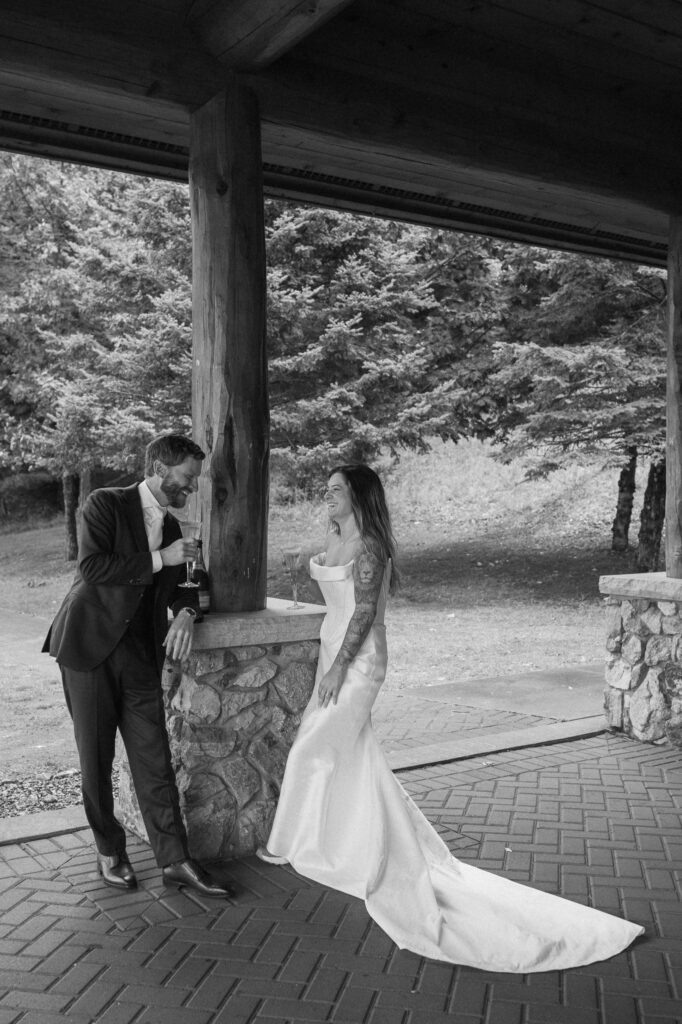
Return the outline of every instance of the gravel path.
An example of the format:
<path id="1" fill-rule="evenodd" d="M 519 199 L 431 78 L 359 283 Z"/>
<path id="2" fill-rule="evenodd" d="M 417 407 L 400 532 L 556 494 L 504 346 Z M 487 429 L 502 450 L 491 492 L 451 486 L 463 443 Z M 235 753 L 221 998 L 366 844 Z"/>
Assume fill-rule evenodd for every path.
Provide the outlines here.
<path id="1" fill-rule="evenodd" d="M 21 780 L 0 781 L 0 818 L 14 817 L 49 810 L 55 810 L 81 804 L 81 777 L 79 769 L 69 769 L 51 774 L 47 773 L 39 773 L 28 776 Z M 115 766 L 113 775 L 115 796 L 118 788 L 118 768 Z"/>

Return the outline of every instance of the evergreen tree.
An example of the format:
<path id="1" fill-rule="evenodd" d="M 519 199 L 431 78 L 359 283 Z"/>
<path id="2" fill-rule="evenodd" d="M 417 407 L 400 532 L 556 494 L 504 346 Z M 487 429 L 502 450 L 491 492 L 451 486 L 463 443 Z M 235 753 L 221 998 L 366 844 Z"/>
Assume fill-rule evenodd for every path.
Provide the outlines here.
<path id="1" fill-rule="evenodd" d="M 168 428 L 187 429 L 190 423 L 191 313 L 189 217 L 186 189 L 173 185 L 15 156 L 0 159 L 0 270 L 4 299 L 0 316 L 0 358 L 4 372 L 0 395 L 1 463 L 7 468 L 45 467 L 63 480 L 67 517 L 67 553 L 73 558 L 76 545 L 73 505 L 80 479 L 94 468 L 137 470 L 141 448 L 155 433 Z"/>
<path id="2" fill-rule="evenodd" d="M 495 317 L 494 277 L 499 267 L 496 242 L 336 212 L 270 204 L 267 230 L 269 305 L 268 315 L 273 461 L 291 485 L 307 486 L 334 463 L 376 458 L 379 453 L 426 446 L 429 437 L 458 438 L 469 427 L 453 398 L 462 385 L 456 378 L 459 364 L 486 343 Z"/>
<path id="3" fill-rule="evenodd" d="M 576 450 L 598 453 L 632 468 L 637 456 L 660 464 L 665 434 L 663 327 L 665 283 L 660 271 L 426 228 L 271 201 L 265 204 L 268 269 L 268 332 L 273 463 L 289 486 L 308 487 L 335 462 L 395 455 L 404 447 L 423 448 L 434 435 L 448 440 L 472 435 L 502 442 L 507 456 L 533 453 L 534 471 L 546 473 Z M 164 429 L 189 430 L 191 361 L 191 256 L 188 194 L 183 186 L 5 154 L 0 157 L 0 444 L 0 470 L 44 466 L 64 479 L 65 496 L 73 495 L 79 478 L 98 466 L 137 472 L 139 453 L 150 436 Z M 633 472 L 623 474 L 613 544 L 627 543 Z M 660 509 L 658 497 L 646 507 Z"/>
<path id="4" fill-rule="evenodd" d="M 614 533 L 614 550 L 624 550 L 627 543 L 636 457 L 650 460 L 652 467 L 659 467 L 665 448 L 665 319 L 666 285 L 664 271 L 614 261 L 518 248 L 503 270 L 503 286 L 506 293 L 503 331 L 494 348 L 495 367 L 486 384 L 499 412 L 494 437 L 503 442 L 507 459 L 532 451 L 535 455 L 532 472 L 545 475 L 577 451 L 598 454 L 622 466 Z M 644 502 L 645 519 L 639 536 L 659 538 L 640 545 L 640 569 L 648 559 L 644 551 L 658 552 L 663 517 L 659 493 Z M 658 469 L 652 474 L 658 488 L 664 478 Z"/>

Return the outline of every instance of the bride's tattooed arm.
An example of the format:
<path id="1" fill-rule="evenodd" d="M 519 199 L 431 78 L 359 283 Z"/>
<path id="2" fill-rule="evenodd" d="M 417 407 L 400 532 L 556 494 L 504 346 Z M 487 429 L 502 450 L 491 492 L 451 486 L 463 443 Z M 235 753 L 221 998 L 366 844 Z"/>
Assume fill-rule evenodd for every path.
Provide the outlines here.
<path id="1" fill-rule="evenodd" d="M 355 609 L 348 624 L 343 642 L 330 669 L 319 683 L 319 704 L 326 707 L 330 700 L 335 704 L 348 666 L 356 656 L 368 634 L 376 616 L 376 612 L 384 575 L 385 566 L 377 556 L 369 551 L 364 551 L 355 558 L 353 570 L 354 584 Z"/>
<path id="2" fill-rule="evenodd" d="M 367 636 L 375 618 L 384 574 L 384 566 L 378 558 L 370 552 L 364 551 L 355 559 L 353 571 L 354 579 L 355 610 L 349 622 L 343 642 L 334 663 L 345 669 L 355 657 Z"/>

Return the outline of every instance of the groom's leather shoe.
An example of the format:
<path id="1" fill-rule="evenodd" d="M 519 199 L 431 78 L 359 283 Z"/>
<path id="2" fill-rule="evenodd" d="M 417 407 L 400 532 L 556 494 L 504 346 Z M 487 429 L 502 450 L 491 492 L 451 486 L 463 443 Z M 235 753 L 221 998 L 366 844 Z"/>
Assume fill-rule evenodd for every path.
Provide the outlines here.
<path id="1" fill-rule="evenodd" d="M 116 888 L 129 890 L 137 888 L 137 879 L 126 853 L 110 855 L 104 855 L 97 852 L 97 871 L 105 883 Z"/>
<path id="2" fill-rule="evenodd" d="M 206 897 L 217 898 L 233 898 L 237 891 L 228 884 L 220 884 L 214 881 L 211 877 L 201 866 L 191 859 L 187 860 L 166 866 L 162 870 L 163 883 L 167 886 L 174 886 L 178 888 L 189 888 Z"/>

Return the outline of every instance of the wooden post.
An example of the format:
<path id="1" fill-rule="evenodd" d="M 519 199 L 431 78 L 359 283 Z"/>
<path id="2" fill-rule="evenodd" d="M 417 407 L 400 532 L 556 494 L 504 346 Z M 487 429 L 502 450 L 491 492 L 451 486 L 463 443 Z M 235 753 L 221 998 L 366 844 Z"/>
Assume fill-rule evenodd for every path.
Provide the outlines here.
<path id="1" fill-rule="evenodd" d="M 666 576 L 682 579 L 682 394 L 680 389 L 682 378 L 682 216 L 671 216 L 670 223 L 668 262 L 668 345 L 667 368 L 667 429 L 666 452 Z"/>
<path id="2" fill-rule="evenodd" d="M 193 247 L 193 435 L 207 454 L 200 484 L 203 532 L 211 584 L 211 607 L 218 612 L 256 611 L 266 605 L 269 429 L 266 347 L 266 284 L 260 120 L 256 96 L 234 79 L 227 88 L 192 115 L 189 168 Z"/>

